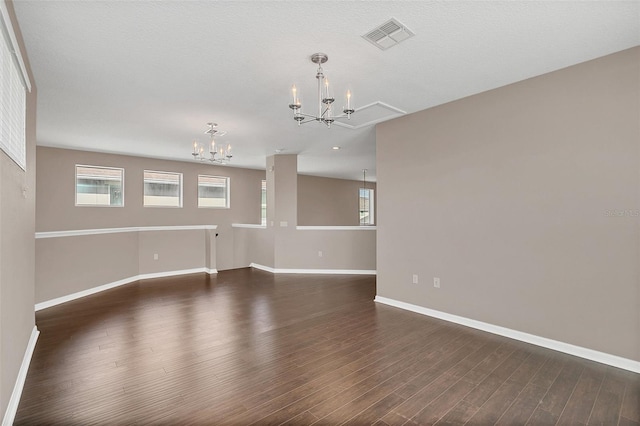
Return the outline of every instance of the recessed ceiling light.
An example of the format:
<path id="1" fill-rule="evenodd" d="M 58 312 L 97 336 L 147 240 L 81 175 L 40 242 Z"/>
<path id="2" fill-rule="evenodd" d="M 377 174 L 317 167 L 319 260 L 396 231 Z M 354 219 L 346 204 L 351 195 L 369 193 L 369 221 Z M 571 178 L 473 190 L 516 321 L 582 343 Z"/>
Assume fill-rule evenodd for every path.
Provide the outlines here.
<path id="1" fill-rule="evenodd" d="M 342 148 L 339 146 L 334 146 L 333 145 L 332 150 L 339 150 Z"/>
<path id="2" fill-rule="evenodd" d="M 283 152 L 286 150 L 283 148 L 279 148 L 275 150 L 275 153 L 279 153 L 278 154 Z"/>

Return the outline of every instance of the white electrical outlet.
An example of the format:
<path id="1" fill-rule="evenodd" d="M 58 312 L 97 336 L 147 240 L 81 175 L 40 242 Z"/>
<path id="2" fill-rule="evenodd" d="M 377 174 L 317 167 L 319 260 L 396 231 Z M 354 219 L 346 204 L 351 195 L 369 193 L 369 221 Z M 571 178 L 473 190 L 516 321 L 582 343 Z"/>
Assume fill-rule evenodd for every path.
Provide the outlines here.
<path id="1" fill-rule="evenodd" d="M 323 257 L 323 252 L 322 251 L 318 251 L 318 257 Z"/>
<path id="2" fill-rule="evenodd" d="M 418 284 L 418 276 L 417 274 L 413 274 L 412 280 L 413 284 Z"/>
<path id="3" fill-rule="evenodd" d="M 438 277 L 434 277 L 433 280 L 433 284 L 435 288 L 440 288 L 440 278 Z"/>
<path id="4" fill-rule="evenodd" d="M 153 258 L 154 260 L 158 260 L 159 259 L 159 255 L 156 253 L 154 253 Z"/>

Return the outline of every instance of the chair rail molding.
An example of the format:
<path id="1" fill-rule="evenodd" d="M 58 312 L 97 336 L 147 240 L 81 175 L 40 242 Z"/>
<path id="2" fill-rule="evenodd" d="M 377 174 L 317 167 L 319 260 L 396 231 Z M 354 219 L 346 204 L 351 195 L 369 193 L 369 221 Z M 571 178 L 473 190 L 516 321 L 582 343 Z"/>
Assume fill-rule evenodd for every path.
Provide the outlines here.
<path id="1" fill-rule="evenodd" d="M 213 230 L 217 229 L 217 225 L 181 225 L 179 226 L 158 226 L 136 227 L 107 228 L 93 229 L 69 230 L 35 232 L 35 239 L 66 237 L 89 235 L 109 234 L 113 233 L 136 232 L 161 231 L 197 230 Z"/>

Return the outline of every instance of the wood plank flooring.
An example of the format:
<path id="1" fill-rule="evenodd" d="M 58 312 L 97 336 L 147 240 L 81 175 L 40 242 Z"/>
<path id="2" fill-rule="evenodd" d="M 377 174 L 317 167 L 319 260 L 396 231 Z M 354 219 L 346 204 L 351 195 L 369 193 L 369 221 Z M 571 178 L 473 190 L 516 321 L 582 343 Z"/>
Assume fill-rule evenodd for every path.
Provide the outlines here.
<path id="1" fill-rule="evenodd" d="M 275 275 L 252 269 L 238 269 L 209 277 L 204 274 L 150 280 L 134 283 L 38 312 L 36 318 L 40 335 L 26 381 L 15 424 L 82 425 L 140 424 L 293 425 L 320 424 L 378 425 L 423 424 L 640 425 L 640 375 L 372 302 L 376 278 L 359 276 Z"/>

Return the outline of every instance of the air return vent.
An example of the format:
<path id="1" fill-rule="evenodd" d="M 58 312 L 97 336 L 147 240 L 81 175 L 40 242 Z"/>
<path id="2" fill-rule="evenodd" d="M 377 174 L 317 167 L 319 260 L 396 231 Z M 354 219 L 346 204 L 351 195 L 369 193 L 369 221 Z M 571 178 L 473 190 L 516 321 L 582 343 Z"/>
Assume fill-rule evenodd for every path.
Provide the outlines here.
<path id="1" fill-rule="evenodd" d="M 385 50 L 413 36 L 414 33 L 394 18 L 384 23 L 362 36 L 366 40 L 373 44 L 382 50 Z"/>

